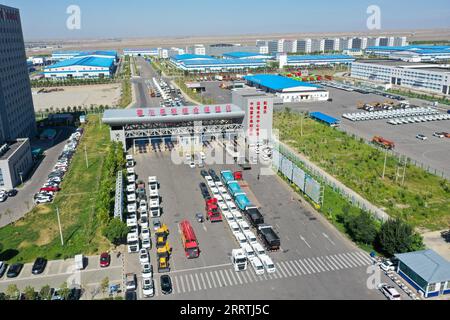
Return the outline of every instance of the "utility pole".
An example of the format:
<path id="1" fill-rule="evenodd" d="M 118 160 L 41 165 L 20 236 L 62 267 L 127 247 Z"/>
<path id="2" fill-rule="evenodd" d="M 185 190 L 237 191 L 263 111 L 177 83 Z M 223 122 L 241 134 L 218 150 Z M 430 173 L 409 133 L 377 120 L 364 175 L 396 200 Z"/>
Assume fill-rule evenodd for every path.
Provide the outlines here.
<path id="1" fill-rule="evenodd" d="M 403 169 L 402 185 L 402 186 L 404 185 L 406 170 L 407 161 L 407 157 L 405 156 L 404 168 Z"/>
<path id="2" fill-rule="evenodd" d="M 383 170 L 382 179 L 386 178 L 385 177 L 386 168 L 387 160 L 387 149 L 385 152 L 385 157 Z"/>
<path id="3" fill-rule="evenodd" d="M 85 154 L 86 166 L 88 169 L 89 167 L 88 159 L 86 145 L 84 147 Z"/>
<path id="4" fill-rule="evenodd" d="M 301 137 L 303 137 L 303 124 L 304 114 L 302 114 L 301 119 Z"/>
<path id="5" fill-rule="evenodd" d="M 64 241 L 62 231 L 60 219 L 59 209 L 57 206 L 56 209 L 58 221 L 59 228 L 61 241 L 61 245 L 64 246 Z"/>

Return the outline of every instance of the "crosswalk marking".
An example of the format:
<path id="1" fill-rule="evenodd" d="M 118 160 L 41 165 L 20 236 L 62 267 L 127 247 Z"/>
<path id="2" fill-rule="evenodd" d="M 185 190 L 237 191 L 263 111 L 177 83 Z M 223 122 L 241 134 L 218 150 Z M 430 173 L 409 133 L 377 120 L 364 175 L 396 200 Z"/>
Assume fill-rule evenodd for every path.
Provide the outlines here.
<path id="1" fill-rule="evenodd" d="M 222 283 L 221 283 L 219 275 L 217 271 L 214 271 L 214 275 L 215 274 L 217 278 L 216 278 L 218 282 L 219 286 L 219 287 L 223 287 Z"/>
<path id="2" fill-rule="evenodd" d="M 339 270 L 356 268 L 371 264 L 372 262 L 369 256 L 359 251 L 333 254 L 325 256 L 309 257 L 295 260 L 279 261 L 275 264 L 277 270 L 273 273 L 265 273 L 258 276 L 250 265 L 245 271 L 237 272 L 232 268 L 223 266 L 214 270 L 208 271 L 179 274 L 173 276 L 175 289 L 173 293 L 182 294 L 216 288 L 221 288 L 231 286 L 236 286 L 261 281 L 266 281 L 291 277 L 296 277 Z M 155 297 L 162 294 L 157 290 L 158 286 L 155 279 Z"/>
<path id="3" fill-rule="evenodd" d="M 305 262 L 308 262 L 308 265 L 311 265 L 314 270 L 315 268 L 315 271 L 320 273 L 321 272 L 317 266 L 308 258 L 307 259 L 306 257 Z"/>
<path id="4" fill-rule="evenodd" d="M 302 263 L 300 264 L 304 267 L 308 274 L 311 274 L 312 273 L 306 265 L 300 258 L 298 261 L 300 263 Z"/>
<path id="5" fill-rule="evenodd" d="M 206 290 L 206 287 L 207 289 L 206 284 L 203 273 L 200 273 L 200 277 L 202 281 L 204 289 L 205 288 Z"/>
<path id="6" fill-rule="evenodd" d="M 178 295 L 181 291 L 178 278 L 179 277 L 175 276 L 175 285 Z"/>
<path id="7" fill-rule="evenodd" d="M 240 277 L 239 272 L 237 272 L 233 273 L 235 274 L 240 284 L 242 285 L 243 283 L 242 279 Z"/>
<path id="8" fill-rule="evenodd" d="M 154 283 L 154 295 L 155 297 L 159 296 L 159 293 L 157 288 L 159 288 L 159 286 L 157 281 L 155 278 Z"/>
<path id="9" fill-rule="evenodd" d="M 210 272 L 211 279 L 213 284 L 214 288 L 217 288 L 217 284 L 216 283 L 215 278 L 212 272 Z"/>
<path id="10" fill-rule="evenodd" d="M 324 257 L 325 259 L 329 261 L 329 263 L 333 265 L 337 271 L 338 270 L 340 269 L 339 266 L 338 266 L 328 257 Z"/>
<path id="11" fill-rule="evenodd" d="M 298 266 L 298 268 L 303 272 L 301 273 L 306 274 L 306 272 L 302 267 L 298 261 L 293 261 L 294 264 Z"/>
<path id="12" fill-rule="evenodd" d="M 202 285 L 201 287 L 200 281 L 198 275 L 199 274 L 195 274 L 195 280 L 196 278 L 197 288 L 198 286 L 199 290 L 202 290 Z"/>

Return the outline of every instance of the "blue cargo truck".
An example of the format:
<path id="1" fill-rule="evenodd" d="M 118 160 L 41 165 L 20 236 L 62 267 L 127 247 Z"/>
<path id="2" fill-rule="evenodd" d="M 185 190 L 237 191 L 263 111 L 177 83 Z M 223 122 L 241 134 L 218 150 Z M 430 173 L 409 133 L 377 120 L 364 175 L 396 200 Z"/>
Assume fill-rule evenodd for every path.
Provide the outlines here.
<path id="1" fill-rule="evenodd" d="M 233 198 L 235 198 L 235 196 L 240 194 L 244 194 L 240 186 L 236 181 L 231 181 L 233 182 L 229 182 L 227 186 L 228 190 Z"/>
<path id="2" fill-rule="evenodd" d="M 225 171 L 221 171 L 221 177 L 225 185 L 229 183 L 230 182 L 235 180 L 232 171 L 228 170 L 223 170 Z"/>

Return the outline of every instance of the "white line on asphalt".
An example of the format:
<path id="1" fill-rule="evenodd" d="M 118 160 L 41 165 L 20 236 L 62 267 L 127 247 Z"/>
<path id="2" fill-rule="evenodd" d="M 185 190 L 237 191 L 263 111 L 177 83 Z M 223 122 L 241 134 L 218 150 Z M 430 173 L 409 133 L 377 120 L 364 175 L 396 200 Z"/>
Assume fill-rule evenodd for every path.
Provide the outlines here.
<path id="1" fill-rule="evenodd" d="M 206 291 L 207 288 L 203 273 L 200 273 L 200 277 L 202 281 L 203 285 L 203 286 L 205 289 Z"/>
<path id="2" fill-rule="evenodd" d="M 328 263 L 331 265 L 333 265 L 336 270 L 337 270 L 341 269 L 328 257 L 326 256 L 323 258 L 327 261 L 328 259 Z"/>
<path id="3" fill-rule="evenodd" d="M 332 256 L 334 257 L 344 265 L 347 267 L 345 268 L 352 268 L 353 266 L 344 259 L 338 255 L 337 254 Z"/>
<path id="4" fill-rule="evenodd" d="M 339 256 L 343 258 L 344 259 L 346 259 L 344 260 L 353 266 L 351 267 L 357 267 L 358 265 L 353 262 L 353 261 L 348 258 L 343 254 L 339 254 Z"/>
<path id="5" fill-rule="evenodd" d="M 184 294 L 186 291 L 184 281 L 184 279 L 182 275 L 180 275 L 180 279 L 182 286 L 182 290 Z"/>
<path id="6" fill-rule="evenodd" d="M 354 252 L 350 253 L 348 253 L 363 265 L 367 265 L 367 262 L 365 261 Z"/>
<path id="7" fill-rule="evenodd" d="M 208 272 L 205 272 L 205 275 L 207 279 L 208 284 L 210 289 L 212 289 L 212 286 L 211 281 L 209 277 Z M 214 287 L 216 287 L 215 284 Z"/>
<path id="8" fill-rule="evenodd" d="M 321 271 L 322 272 L 326 271 L 318 261 L 316 261 L 316 258 L 310 258 L 310 259 L 314 264 L 314 266 L 318 267 Z"/>
<path id="9" fill-rule="evenodd" d="M 228 264 L 215 265 L 202 267 L 186 269 L 179 270 L 173 271 L 171 271 L 172 275 L 174 273 L 178 273 L 192 271 L 196 271 L 200 270 L 216 268 L 221 267 L 227 267 L 233 265 L 230 263 L 226 263 Z M 155 273 L 158 274 L 160 273 Z"/>
<path id="10" fill-rule="evenodd" d="M 154 283 L 154 289 L 155 297 L 159 296 L 159 292 L 158 290 L 159 286 L 157 281 L 155 278 Z"/>
<path id="11" fill-rule="evenodd" d="M 277 271 L 279 272 L 280 278 L 283 277 L 288 277 L 286 273 L 283 269 L 282 267 L 281 269 L 281 262 L 278 262 L 278 266 Z"/>
<path id="12" fill-rule="evenodd" d="M 205 223 L 202 224 L 202 225 L 205 232 L 207 232 L 207 228 Z"/>
<path id="13" fill-rule="evenodd" d="M 287 261 L 286 263 L 288 266 L 292 271 L 292 273 L 296 276 L 303 274 L 298 270 L 298 269 L 293 262 L 294 261 Z"/>
<path id="14" fill-rule="evenodd" d="M 179 284 L 179 281 L 177 276 L 175 276 L 175 287 L 177 291 L 178 294 L 182 293 L 181 292 Z"/>
<path id="15" fill-rule="evenodd" d="M 188 293 L 189 292 L 191 292 L 191 287 L 189 282 L 189 278 L 188 275 L 185 275 L 186 285 Z"/>
<path id="16" fill-rule="evenodd" d="M 236 279 L 235 274 L 232 270 L 228 270 L 230 271 L 231 278 L 233 279 L 234 285 L 237 285 L 238 284 Z"/>
<path id="17" fill-rule="evenodd" d="M 197 287 L 200 289 L 198 290 L 203 290 L 201 284 L 197 273 L 196 272 L 195 277 L 197 285 Z M 206 287 L 205 288 L 206 290 Z"/>
<path id="18" fill-rule="evenodd" d="M 309 244 L 302 235 L 300 235 L 300 238 L 310 249 L 311 247 Z"/>
<path id="19" fill-rule="evenodd" d="M 280 263 L 279 261 L 279 266 L 282 270 L 286 271 L 285 272 L 288 276 L 289 277 L 293 276 L 292 275 L 285 265 L 283 261 L 281 261 Z"/>
<path id="20" fill-rule="evenodd" d="M 343 264 L 337 260 L 337 259 L 330 255 L 331 256 L 327 256 L 327 258 L 334 262 L 340 269 L 346 269 L 347 267 Z"/>
<path id="21" fill-rule="evenodd" d="M 196 286 L 194 280 L 194 278 L 192 274 L 190 274 L 190 278 L 192 285 L 193 291 L 197 291 Z"/>
<path id="22" fill-rule="evenodd" d="M 218 282 L 219 286 L 219 287 L 223 287 L 222 283 L 221 283 L 219 275 L 216 269 L 214 272 L 214 273 Z"/>
<path id="23" fill-rule="evenodd" d="M 321 257 L 316 258 L 323 264 L 321 265 L 324 265 L 327 270 L 330 271 L 334 270 L 334 267 L 325 260 L 323 256 Z"/>
<path id="24" fill-rule="evenodd" d="M 320 272 L 315 266 L 312 266 L 310 261 L 309 261 L 306 257 L 303 261 L 309 266 L 313 273 Z"/>
<path id="25" fill-rule="evenodd" d="M 246 285 L 248 282 L 248 281 L 245 275 L 245 271 L 241 271 L 240 274 L 242 277 Z"/>
<path id="26" fill-rule="evenodd" d="M 298 262 L 299 261 L 294 260 L 293 263 L 301 270 L 301 274 L 306 274 L 306 270 L 305 272 L 303 269 Z"/>
<path id="27" fill-rule="evenodd" d="M 343 255 L 349 259 L 349 260 L 353 262 L 358 266 L 364 266 L 364 264 L 363 264 L 358 260 L 351 255 L 349 254 L 351 253 L 344 253 Z"/>
<path id="28" fill-rule="evenodd" d="M 228 274 L 227 270 L 225 270 L 227 269 L 223 270 L 231 286 L 233 285 L 233 284 L 229 275 Z"/>
<path id="29" fill-rule="evenodd" d="M 239 275 L 239 272 L 235 272 L 234 274 L 235 274 L 240 284 L 242 285 L 243 283 Z"/>
<path id="30" fill-rule="evenodd" d="M 306 270 L 308 273 L 308 274 L 315 273 L 312 269 L 312 272 L 309 270 L 309 269 L 304 262 L 300 259 L 298 260 Z"/>
<path id="31" fill-rule="evenodd" d="M 367 261 L 368 264 L 372 264 L 372 261 L 370 257 L 364 253 L 360 252 L 355 252 L 355 253 L 366 261 Z"/>
<path id="32" fill-rule="evenodd" d="M 224 286 L 228 286 L 228 284 L 224 276 L 223 271 L 225 270 L 219 270 L 220 275 L 222 280 L 223 280 Z"/>
<path id="33" fill-rule="evenodd" d="M 326 239 L 327 239 L 331 242 L 329 243 L 332 243 L 334 246 L 335 244 L 330 238 L 327 234 L 323 233 L 322 233 Z"/>
<path id="34" fill-rule="evenodd" d="M 318 257 L 314 258 L 318 261 L 319 266 L 322 265 L 323 267 L 323 269 L 324 267 L 326 271 L 330 271 L 330 270 L 326 264 Z"/>
<path id="35" fill-rule="evenodd" d="M 288 272 L 292 274 L 292 276 L 297 276 L 296 272 L 294 271 L 287 261 L 284 261 L 284 266 Z"/>

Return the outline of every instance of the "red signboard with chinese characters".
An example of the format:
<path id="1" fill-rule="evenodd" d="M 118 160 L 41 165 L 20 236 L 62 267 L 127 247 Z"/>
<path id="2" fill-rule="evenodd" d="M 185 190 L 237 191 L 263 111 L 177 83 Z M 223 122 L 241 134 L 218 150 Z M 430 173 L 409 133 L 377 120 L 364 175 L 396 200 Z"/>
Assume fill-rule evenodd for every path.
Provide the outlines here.
<path id="1" fill-rule="evenodd" d="M 143 117 L 144 115 L 144 111 L 141 109 L 137 109 L 136 112 L 137 112 L 137 116 L 139 117 Z"/>
<path id="2" fill-rule="evenodd" d="M 232 110 L 231 105 L 226 105 L 226 112 L 231 112 Z"/>
<path id="3" fill-rule="evenodd" d="M 199 107 L 196 106 L 193 110 L 194 114 L 199 114 Z"/>
<path id="4" fill-rule="evenodd" d="M 176 108 L 172 108 L 171 110 L 171 114 L 173 115 L 177 115 L 178 113 L 177 109 Z"/>
<path id="5" fill-rule="evenodd" d="M 160 114 L 161 116 L 165 116 L 166 114 L 166 110 L 164 109 L 160 109 Z"/>
<path id="6" fill-rule="evenodd" d="M 217 113 L 221 113 L 221 111 L 222 111 L 220 106 L 216 106 L 215 108 L 215 112 Z"/>
<path id="7" fill-rule="evenodd" d="M 206 113 L 210 113 L 210 107 L 209 106 L 205 106 L 204 108 L 204 112 Z"/>
<path id="8" fill-rule="evenodd" d="M 182 113 L 185 115 L 189 114 L 189 108 L 184 107 L 182 110 Z"/>

